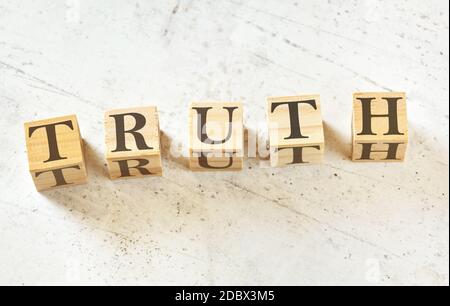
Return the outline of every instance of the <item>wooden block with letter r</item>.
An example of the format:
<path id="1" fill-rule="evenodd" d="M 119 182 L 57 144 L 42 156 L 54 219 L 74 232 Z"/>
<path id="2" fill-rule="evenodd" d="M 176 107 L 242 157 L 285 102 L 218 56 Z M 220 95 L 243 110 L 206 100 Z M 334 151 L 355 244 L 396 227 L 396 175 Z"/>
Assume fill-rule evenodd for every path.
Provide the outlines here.
<path id="1" fill-rule="evenodd" d="M 29 169 L 37 190 L 40 191 L 51 189 L 58 187 L 69 186 L 87 182 L 87 174 L 82 140 L 77 119 L 75 115 L 60 117 L 37 121 L 24 123 Z"/>
<path id="2" fill-rule="evenodd" d="M 392 92 L 384 93 L 369 93 L 354 93 L 353 98 L 353 110 L 352 129 L 353 147 L 352 160 L 362 162 L 377 162 L 375 161 L 388 162 L 403 161 L 405 157 L 408 140 L 408 127 L 406 105 L 406 97 L 405 93 Z"/>
<path id="3" fill-rule="evenodd" d="M 274 167 L 296 164 L 318 163 L 322 160 L 324 152 L 324 135 L 322 118 L 321 114 L 320 97 L 317 95 L 304 95 L 300 96 L 276 97 L 268 98 L 267 107 L 267 114 L 269 129 L 270 155 L 271 165 Z"/>
<path id="4" fill-rule="evenodd" d="M 243 169 L 244 147 L 243 107 L 241 102 L 197 102 L 191 104 L 189 108 L 189 156 L 191 170 L 198 171 L 214 171 L 239 170 Z"/>
<path id="5" fill-rule="evenodd" d="M 112 110 L 105 113 L 105 131 L 106 157 L 109 173 L 111 179 L 128 178 L 136 178 L 150 176 L 162 176 L 162 168 L 160 144 L 160 135 L 159 118 L 157 108 L 152 105 L 147 107 L 141 107 L 124 109 Z"/>

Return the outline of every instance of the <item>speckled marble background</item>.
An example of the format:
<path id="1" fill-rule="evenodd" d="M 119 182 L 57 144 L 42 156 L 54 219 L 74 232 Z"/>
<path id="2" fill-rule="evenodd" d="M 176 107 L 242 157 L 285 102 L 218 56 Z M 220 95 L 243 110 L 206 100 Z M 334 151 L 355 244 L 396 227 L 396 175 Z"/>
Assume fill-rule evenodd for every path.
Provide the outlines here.
<path id="1" fill-rule="evenodd" d="M 449 134 L 449 34 L 447 1 L 319 1 L 235 0 L 213 1 L 86 1 L 32 1 L 0 0 L 0 135 L 2 144 L 0 162 L 0 284 L 179 284 L 183 285 L 256 284 L 376 284 L 380 285 L 425 284 L 444 285 L 449 283 Z M 248 159 L 241 173 L 191 173 L 181 159 L 168 154 L 171 141 L 186 143 L 187 107 L 190 100 L 244 100 L 246 124 L 251 129 L 265 123 L 265 100 L 266 96 L 303 94 L 321 93 L 327 147 L 325 161 L 320 165 L 271 169 L 256 159 Z M 26 121 L 76 113 L 87 145 L 89 184 L 45 193 L 36 192 L 27 170 L 23 125 Z M 103 112 L 108 109 L 155 104 L 160 110 L 165 177 L 111 182 L 106 176 L 103 157 Z M 410 141 L 406 163 L 393 164 L 360 164 L 349 161 L 350 147 L 351 94 L 356 91 L 383 91 L 388 90 L 408 92 Z"/>

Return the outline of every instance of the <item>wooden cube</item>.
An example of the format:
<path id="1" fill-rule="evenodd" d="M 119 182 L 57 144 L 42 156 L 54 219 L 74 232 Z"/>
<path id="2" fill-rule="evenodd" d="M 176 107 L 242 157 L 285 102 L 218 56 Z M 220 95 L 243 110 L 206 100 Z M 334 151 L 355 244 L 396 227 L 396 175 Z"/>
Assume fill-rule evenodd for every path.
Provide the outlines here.
<path id="1" fill-rule="evenodd" d="M 243 108 L 242 103 L 238 102 L 197 102 L 191 104 L 189 108 L 189 141 L 190 169 L 196 171 L 212 171 L 239 170 L 243 169 L 244 143 Z"/>
<path id="2" fill-rule="evenodd" d="M 29 165 L 29 169 L 35 184 L 37 190 L 41 191 L 66 186 L 70 186 L 87 182 L 87 174 L 83 148 L 83 141 L 81 137 L 78 123 L 75 115 L 67 116 L 32 122 L 28 122 L 24 124 Z"/>
<path id="3" fill-rule="evenodd" d="M 388 162 L 403 161 L 405 157 L 408 140 L 408 129 L 406 105 L 406 97 L 405 93 L 389 92 L 391 93 L 354 93 L 353 98 L 353 112 L 352 129 L 353 147 L 352 160 L 362 162 L 373 162 L 377 161 Z"/>
<path id="4" fill-rule="evenodd" d="M 324 134 L 319 95 L 305 95 L 301 96 L 277 97 L 268 98 L 267 107 L 267 114 L 269 129 L 270 155 L 271 166 L 275 167 L 294 164 L 299 164 L 318 163 L 322 161 L 324 153 Z"/>
<path id="5" fill-rule="evenodd" d="M 106 157 L 109 173 L 111 179 L 128 178 L 136 178 L 150 176 L 162 176 L 162 168 L 160 142 L 160 129 L 157 108 L 152 105 L 147 107 L 129 108 L 109 111 L 105 113 L 105 133 Z"/>

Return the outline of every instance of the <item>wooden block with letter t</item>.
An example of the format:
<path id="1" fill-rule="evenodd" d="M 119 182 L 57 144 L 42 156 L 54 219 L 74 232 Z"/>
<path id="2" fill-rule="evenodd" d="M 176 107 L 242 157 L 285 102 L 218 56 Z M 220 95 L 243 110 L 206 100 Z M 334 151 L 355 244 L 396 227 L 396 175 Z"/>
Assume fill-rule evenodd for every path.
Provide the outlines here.
<path id="1" fill-rule="evenodd" d="M 160 145 L 160 132 L 157 108 L 153 106 L 145 107 L 112 110 L 105 113 L 105 131 L 106 157 L 109 173 L 111 179 L 128 178 L 136 178 L 148 176 L 162 176 L 162 169 Z"/>
<path id="2" fill-rule="evenodd" d="M 270 155 L 271 165 L 275 167 L 294 164 L 300 164 L 317 163 L 321 162 L 324 152 L 324 135 L 322 118 L 321 114 L 320 99 L 319 95 L 305 95 L 303 96 L 275 97 L 268 98 L 267 107 L 267 114 L 269 129 Z"/>
<path id="3" fill-rule="evenodd" d="M 44 120 L 24 123 L 29 168 L 37 190 L 41 191 L 58 187 L 69 186 L 87 182 L 87 174 L 83 148 L 83 141 L 81 137 L 78 123 L 75 115 L 61 117 Z"/>
<path id="4" fill-rule="evenodd" d="M 408 140 L 408 129 L 406 105 L 406 97 L 405 93 L 389 92 L 391 93 L 355 93 L 353 96 L 353 109 L 352 130 L 353 146 L 352 161 L 373 162 L 377 161 L 388 162 L 403 161 L 405 157 Z"/>
<path id="5" fill-rule="evenodd" d="M 243 168 L 244 142 L 243 111 L 242 103 L 238 102 L 198 102 L 190 104 L 189 111 L 189 156 L 191 170 L 198 171 L 240 170 Z"/>

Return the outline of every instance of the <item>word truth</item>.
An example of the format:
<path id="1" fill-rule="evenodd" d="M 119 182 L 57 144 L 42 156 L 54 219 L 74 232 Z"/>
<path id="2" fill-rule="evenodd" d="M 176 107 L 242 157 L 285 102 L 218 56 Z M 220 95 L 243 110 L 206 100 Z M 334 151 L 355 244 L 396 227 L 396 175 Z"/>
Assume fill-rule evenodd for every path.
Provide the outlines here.
<path id="1" fill-rule="evenodd" d="M 76 116 L 72 115 L 24 123 L 29 170 L 38 191 L 84 183 L 88 179 L 84 150 L 84 146 Z M 133 178 L 152 176 L 161 176 L 163 172 L 161 160 L 160 129 L 158 112 L 155 106 L 108 110 L 104 116 L 105 145 L 106 151 L 105 156 L 110 179 Z M 188 156 L 190 169 L 194 171 L 237 171 L 242 169 L 244 164 L 244 138 L 243 105 L 239 102 L 196 102 L 189 105 L 188 112 Z M 325 142 L 319 95 L 300 95 L 302 96 L 273 97 L 267 98 L 267 114 L 268 140 L 271 166 L 276 167 L 298 164 L 318 163 L 323 159 Z M 408 139 L 408 129 L 405 93 L 389 92 L 384 93 L 367 92 L 353 94 L 352 141 L 353 147 L 352 160 L 359 162 L 391 162 L 404 160 Z"/>

